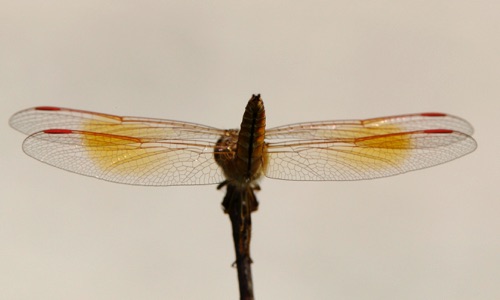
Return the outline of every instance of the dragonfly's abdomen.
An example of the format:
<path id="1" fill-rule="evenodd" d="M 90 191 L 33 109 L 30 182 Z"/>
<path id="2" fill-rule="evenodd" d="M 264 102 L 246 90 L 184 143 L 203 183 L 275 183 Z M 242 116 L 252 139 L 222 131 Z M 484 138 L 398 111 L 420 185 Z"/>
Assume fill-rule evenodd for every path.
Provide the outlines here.
<path id="1" fill-rule="evenodd" d="M 235 158 L 235 164 L 238 171 L 244 174 L 244 179 L 252 181 L 261 176 L 265 164 L 264 153 L 264 145 L 266 118 L 263 102 L 259 95 L 253 95 L 246 107 L 238 137 L 236 157 Z"/>
<path id="2" fill-rule="evenodd" d="M 237 139 L 235 131 L 229 131 L 221 138 L 217 144 L 215 154 L 215 159 L 224 171 L 227 180 L 239 183 L 245 185 L 250 183 L 262 176 L 267 160 L 265 154 L 265 130 L 266 120 L 263 102 L 259 95 L 253 95 L 247 104 Z"/>

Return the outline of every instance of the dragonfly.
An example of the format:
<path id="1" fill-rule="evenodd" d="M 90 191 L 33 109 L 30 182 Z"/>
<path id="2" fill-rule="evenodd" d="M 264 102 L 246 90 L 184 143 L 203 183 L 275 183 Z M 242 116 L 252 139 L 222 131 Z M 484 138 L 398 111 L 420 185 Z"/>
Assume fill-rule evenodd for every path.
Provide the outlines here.
<path id="1" fill-rule="evenodd" d="M 164 186 L 218 184 L 218 188 L 227 187 L 223 203 L 224 211 L 229 214 L 232 222 L 241 299 L 253 299 L 250 265 L 251 213 L 257 210 L 258 203 L 254 193 L 260 189 L 259 180 L 263 177 L 285 180 L 306 181 L 351 181 L 386 177 L 433 166 L 453 160 L 474 151 L 478 145 L 472 137 L 473 127 L 464 119 L 444 113 L 419 113 L 358 120 L 327 121 L 299 123 L 266 129 L 266 115 L 261 95 L 252 95 L 246 107 L 240 129 L 220 129 L 194 123 L 162 119 L 120 116 L 74 109 L 49 106 L 40 106 L 20 111 L 11 117 L 10 124 L 14 129 L 28 135 L 23 144 L 23 149 L 26 154 L 47 164 L 76 173 L 123 184 L 147 186 Z"/>

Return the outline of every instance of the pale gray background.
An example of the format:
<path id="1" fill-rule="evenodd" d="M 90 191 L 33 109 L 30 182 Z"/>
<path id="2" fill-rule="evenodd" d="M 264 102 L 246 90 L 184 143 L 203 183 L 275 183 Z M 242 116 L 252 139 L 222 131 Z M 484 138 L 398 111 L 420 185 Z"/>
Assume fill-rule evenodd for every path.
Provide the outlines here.
<path id="1" fill-rule="evenodd" d="M 160 1 L 0 1 L 0 89 L 1 113 L 0 288 L 0 299 L 237 299 L 236 271 L 230 266 L 234 259 L 229 221 L 219 208 L 223 193 L 210 186 L 151 188 L 114 184 L 68 173 L 32 160 L 21 151 L 22 135 L 7 126 L 8 117 L 20 109 L 40 105 L 56 105 L 119 114 L 185 120 L 224 128 L 239 126 L 246 102 L 253 93 L 261 93 L 266 104 L 269 127 L 302 121 L 371 117 L 423 111 L 441 111 L 462 116 L 474 124 L 479 148 L 474 154 L 441 166 L 386 179 L 345 183 L 310 183 L 263 180 L 259 210 L 254 216 L 254 236 L 252 250 L 255 291 L 258 299 L 500 299 L 500 212 L 499 163 L 500 1 L 231 1 L 167 3 Z"/>

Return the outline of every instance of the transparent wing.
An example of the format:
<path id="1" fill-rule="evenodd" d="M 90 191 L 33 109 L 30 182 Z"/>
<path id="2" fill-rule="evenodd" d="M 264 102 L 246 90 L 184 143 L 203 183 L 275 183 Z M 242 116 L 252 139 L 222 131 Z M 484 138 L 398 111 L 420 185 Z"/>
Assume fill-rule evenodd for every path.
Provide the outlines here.
<path id="1" fill-rule="evenodd" d="M 224 130 L 198 124 L 178 121 L 148 118 L 130 117 L 124 117 L 80 110 L 55 107 L 43 106 L 23 110 L 12 116 L 9 122 L 12 127 L 17 130 L 28 135 L 37 132 L 47 129 L 66 129 L 113 134 L 140 138 L 163 139 L 200 139 L 217 140 L 224 132 Z"/>
<path id="2" fill-rule="evenodd" d="M 268 164 L 264 174 L 270 178 L 290 180 L 357 180 L 384 177 L 424 168 L 450 161 L 474 151 L 478 145 L 471 136 L 473 129 L 470 124 L 461 118 L 440 113 L 425 113 L 352 121 L 331 121 L 295 124 L 274 128 L 266 132 Z"/>
<path id="3" fill-rule="evenodd" d="M 94 132 L 60 129 L 50 129 L 32 134 L 24 142 L 23 149 L 29 155 L 41 161 L 53 166 L 73 172 L 109 181 L 135 185 L 161 186 L 178 185 L 209 184 L 221 183 L 224 179 L 223 174 L 213 158 L 215 142 L 176 140 L 163 140 L 133 137 Z"/>
<path id="4" fill-rule="evenodd" d="M 30 135 L 23 144 L 24 151 L 29 155 L 48 164 L 73 172 L 106 180 L 126 184 L 159 186 L 172 185 L 212 184 L 223 182 L 224 177 L 213 157 L 215 143 L 223 134 L 224 130 L 187 122 L 147 118 L 125 117 L 72 109 L 45 106 L 32 108 L 21 111 L 11 117 L 10 125 L 17 130 Z"/>
<path id="5" fill-rule="evenodd" d="M 464 133 L 470 135 L 473 133 L 473 127 L 465 120 L 455 116 L 442 113 L 421 113 L 417 114 L 413 114 L 383 117 L 361 120 L 325 121 L 293 124 L 273 128 L 266 130 L 266 138 L 271 139 L 325 139 L 348 138 L 356 138 L 366 136 L 372 136 L 402 132 L 407 132 L 431 129 L 447 129 Z"/>
<path id="6" fill-rule="evenodd" d="M 20 131 L 31 135 L 26 139 L 23 148 L 28 155 L 54 166 L 77 173 L 121 183 L 143 185 L 180 185 L 220 183 L 225 178 L 213 158 L 215 143 L 226 131 L 193 123 L 147 118 L 123 117 L 85 111 L 52 107 L 36 107 L 16 113 L 10 120 L 11 126 Z M 473 133 L 472 126 L 463 119 L 440 113 L 424 113 L 354 121 L 330 121 L 294 124 L 266 130 L 267 156 L 268 163 L 264 175 L 272 178 L 292 180 L 355 180 L 382 177 L 427 167 L 449 161 L 471 152 L 476 148 L 476 142 L 468 135 Z"/>

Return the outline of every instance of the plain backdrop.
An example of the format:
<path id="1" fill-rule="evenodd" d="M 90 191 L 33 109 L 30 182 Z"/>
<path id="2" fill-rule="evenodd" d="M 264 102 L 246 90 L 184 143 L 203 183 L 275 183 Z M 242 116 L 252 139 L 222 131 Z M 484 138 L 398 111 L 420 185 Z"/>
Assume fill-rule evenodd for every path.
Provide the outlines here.
<path id="1" fill-rule="evenodd" d="M 500 299 L 500 161 L 499 157 L 500 67 L 500 1 L 56 1 L 42 1 L 0 1 L 0 101 L 1 105 L 0 206 L 0 299 L 238 299 L 238 289 L 229 221 L 219 206 L 224 193 L 211 186 L 149 188 L 114 184 L 58 170 L 28 157 L 20 149 L 24 136 L 8 126 L 8 118 L 16 111 L 33 106 L 52 105 L 118 114 L 190 121 L 222 128 L 238 128 L 246 104 L 252 93 L 261 93 L 266 105 L 268 127 L 304 121 L 363 118 L 415 112 L 438 111 L 462 116 L 474 125 L 479 146 L 475 152 L 451 163 L 394 177 L 359 182 L 292 182 L 264 179 L 259 193 L 260 209 L 253 216 L 252 258 L 256 299 Z"/>

